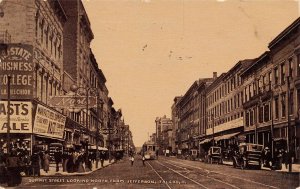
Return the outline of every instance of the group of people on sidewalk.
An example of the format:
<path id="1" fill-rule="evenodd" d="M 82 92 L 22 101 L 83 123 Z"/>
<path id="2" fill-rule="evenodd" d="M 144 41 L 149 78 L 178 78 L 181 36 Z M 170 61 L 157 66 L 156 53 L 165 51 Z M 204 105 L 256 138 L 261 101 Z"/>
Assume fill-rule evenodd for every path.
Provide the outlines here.
<path id="1" fill-rule="evenodd" d="M 273 170 L 281 170 L 282 168 L 282 164 L 284 164 L 286 169 L 288 169 L 288 165 L 292 163 L 293 163 L 293 155 L 292 153 L 287 151 L 288 150 L 279 149 L 279 150 L 275 148 L 274 151 L 273 157 L 272 158 L 272 153 L 270 149 L 267 147 L 266 147 L 263 152 L 262 157 L 263 162 L 263 166 L 269 168 Z"/>
<path id="2" fill-rule="evenodd" d="M 62 172 L 74 173 L 78 172 L 78 173 L 91 171 L 93 166 L 92 165 L 96 160 L 96 153 L 87 153 L 84 149 L 79 150 L 75 150 L 62 152 L 57 149 L 51 154 L 48 150 L 44 151 L 37 148 L 32 150 L 32 156 L 27 149 L 12 149 L 10 153 L 4 153 L 3 149 L 0 149 L 0 184 L 6 184 L 9 186 L 14 186 L 19 185 L 22 181 L 22 176 L 41 176 L 41 169 L 47 173 L 50 171 L 50 164 L 55 163 L 55 171 L 59 172 L 62 166 Z M 100 152 L 99 157 L 102 168 L 104 165 L 104 160 L 107 159 L 107 154 L 104 152 Z"/>

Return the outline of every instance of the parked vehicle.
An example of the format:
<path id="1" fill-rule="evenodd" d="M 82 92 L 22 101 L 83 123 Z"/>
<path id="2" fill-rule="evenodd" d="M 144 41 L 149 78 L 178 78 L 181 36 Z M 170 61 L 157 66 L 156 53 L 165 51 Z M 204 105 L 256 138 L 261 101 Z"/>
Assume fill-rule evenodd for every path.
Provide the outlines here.
<path id="1" fill-rule="evenodd" d="M 208 163 L 212 163 L 210 164 L 215 163 L 221 164 L 223 163 L 222 156 L 222 152 L 221 147 L 213 146 L 209 148 L 208 155 Z"/>
<path id="2" fill-rule="evenodd" d="M 255 166 L 256 167 L 259 169 L 261 169 L 261 158 L 263 149 L 263 145 L 248 143 L 241 143 L 239 146 L 239 150 L 237 151 L 233 157 L 233 166 L 236 168 L 241 168 L 243 169 Z"/>

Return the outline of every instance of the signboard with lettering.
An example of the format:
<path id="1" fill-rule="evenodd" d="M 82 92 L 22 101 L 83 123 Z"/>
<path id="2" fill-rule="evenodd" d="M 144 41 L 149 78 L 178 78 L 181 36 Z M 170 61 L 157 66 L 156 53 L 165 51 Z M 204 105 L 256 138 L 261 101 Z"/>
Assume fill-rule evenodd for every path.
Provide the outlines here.
<path id="1" fill-rule="evenodd" d="M 11 85 L 10 89 L 11 99 L 29 99 L 32 97 L 33 87 L 33 72 L 34 70 L 32 54 L 33 54 L 33 49 L 32 45 L 18 44 L 8 44 L 6 48 L 0 48 L 0 86 L 7 86 L 8 80 L 8 76 L 12 76 L 10 81 Z M 1 87 L 0 92 L 0 99 L 7 99 L 7 87 Z"/>
<path id="2" fill-rule="evenodd" d="M 65 126 L 66 118 L 65 116 L 57 112 L 50 109 L 39 104 L 37 106 L 33 130 L 33 134 L 34 133 L 45 136 L 56 138 L 63 138 L 64 130 Z"/>
<path id="3" fill-rule="evenodd" d="M 7 116 L 9 112 L 10 118 L 10 133 L 32 133 L 32 106 L 31 102 L 12 101 L 10 102 L 10 106 L 11 107 L 7 108 L 7 101 L 0 101 L 0 133 L 7 133 L 8 124 L 7 123 Z"/>
<path id="4" fill-rule="evenodd" d="M 65 96 L 50 96 L 49 101 L 50 106 L 56 107 L 59 108 L 70 108 L 86 108 L 87 104 L 88 103 L 88 106 L 89 108 L 94 107 L 97 105 L 97 97 L 93 96 L 90 96 L 87 100 L 87 97 L 85 96 L 75 96 L 67 95 Z M 88 102 L 86 101 L 88 100 Z"/>

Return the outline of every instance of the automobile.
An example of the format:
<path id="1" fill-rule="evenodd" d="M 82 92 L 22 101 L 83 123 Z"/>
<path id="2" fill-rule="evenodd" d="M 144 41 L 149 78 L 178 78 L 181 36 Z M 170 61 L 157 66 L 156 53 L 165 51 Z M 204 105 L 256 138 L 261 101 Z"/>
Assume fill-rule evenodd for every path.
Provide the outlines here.
<path id="1" fill-rule="evenodd" d="M 256 167 L 259 169 L 261 169 L 261 158 L 263 149 L 263 145 L 250 143 L 241 143 L 239 146 L 239 150 L 237 151 L 233 157 L 233 166 L 236 168 L 240 168 L 244 169 L 252 167 Z"/>
<path id="2" fill-rule="evenodd" d="M 208 163 L 212 163 L 210 164 L 215 163 L 221 164 L 223 163 L 222 156 L 222 151 L 221 147 L 215 146 L 211 146 L 209 149 L 207 159 L 208 157 Z"/>

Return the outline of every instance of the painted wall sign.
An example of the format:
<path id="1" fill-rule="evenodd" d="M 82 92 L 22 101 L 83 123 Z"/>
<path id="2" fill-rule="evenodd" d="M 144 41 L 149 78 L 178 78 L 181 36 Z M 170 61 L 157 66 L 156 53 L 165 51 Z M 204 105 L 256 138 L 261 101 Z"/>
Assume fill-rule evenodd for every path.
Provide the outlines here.
<path id="1" fill-rule="evenodd" d="M 10 133 L 32 133 L 32 106 L 31 102 L 13 101 L 11 101 L 9 109 L 7 106 L 7 101 L 0 101 L 0 133 L 7 133 L 8 124 L 7 123 L 7 116 L 9 113 L 10 117 Z"/>
<path id="2" fill-rule="evenodd" d="M 6 48 L 0 48 L 0 86 L 7 86 L 8 80 L 8 76 L 11 76 L 11 91 L 10 89 L 12 99 L 29 99 L 32 97 L 33 87 L 33 72 L 34 68 L 33 63 L 33 49 L 32 45 L 18 44 L 8 44 Z M 0 99 L 7 99 L 7 87 L 1 87 L 0 92 Z"/>
<path id="3" fill-rule="evenodd" d="M 33 134 L 34 133 L 45 136 L 57 138 L 63 138 L 64 131 L 66 119 L 67 118 L 63 115 L 50 109 L 39 104 L 37 106 L 33 130 Z"/>

